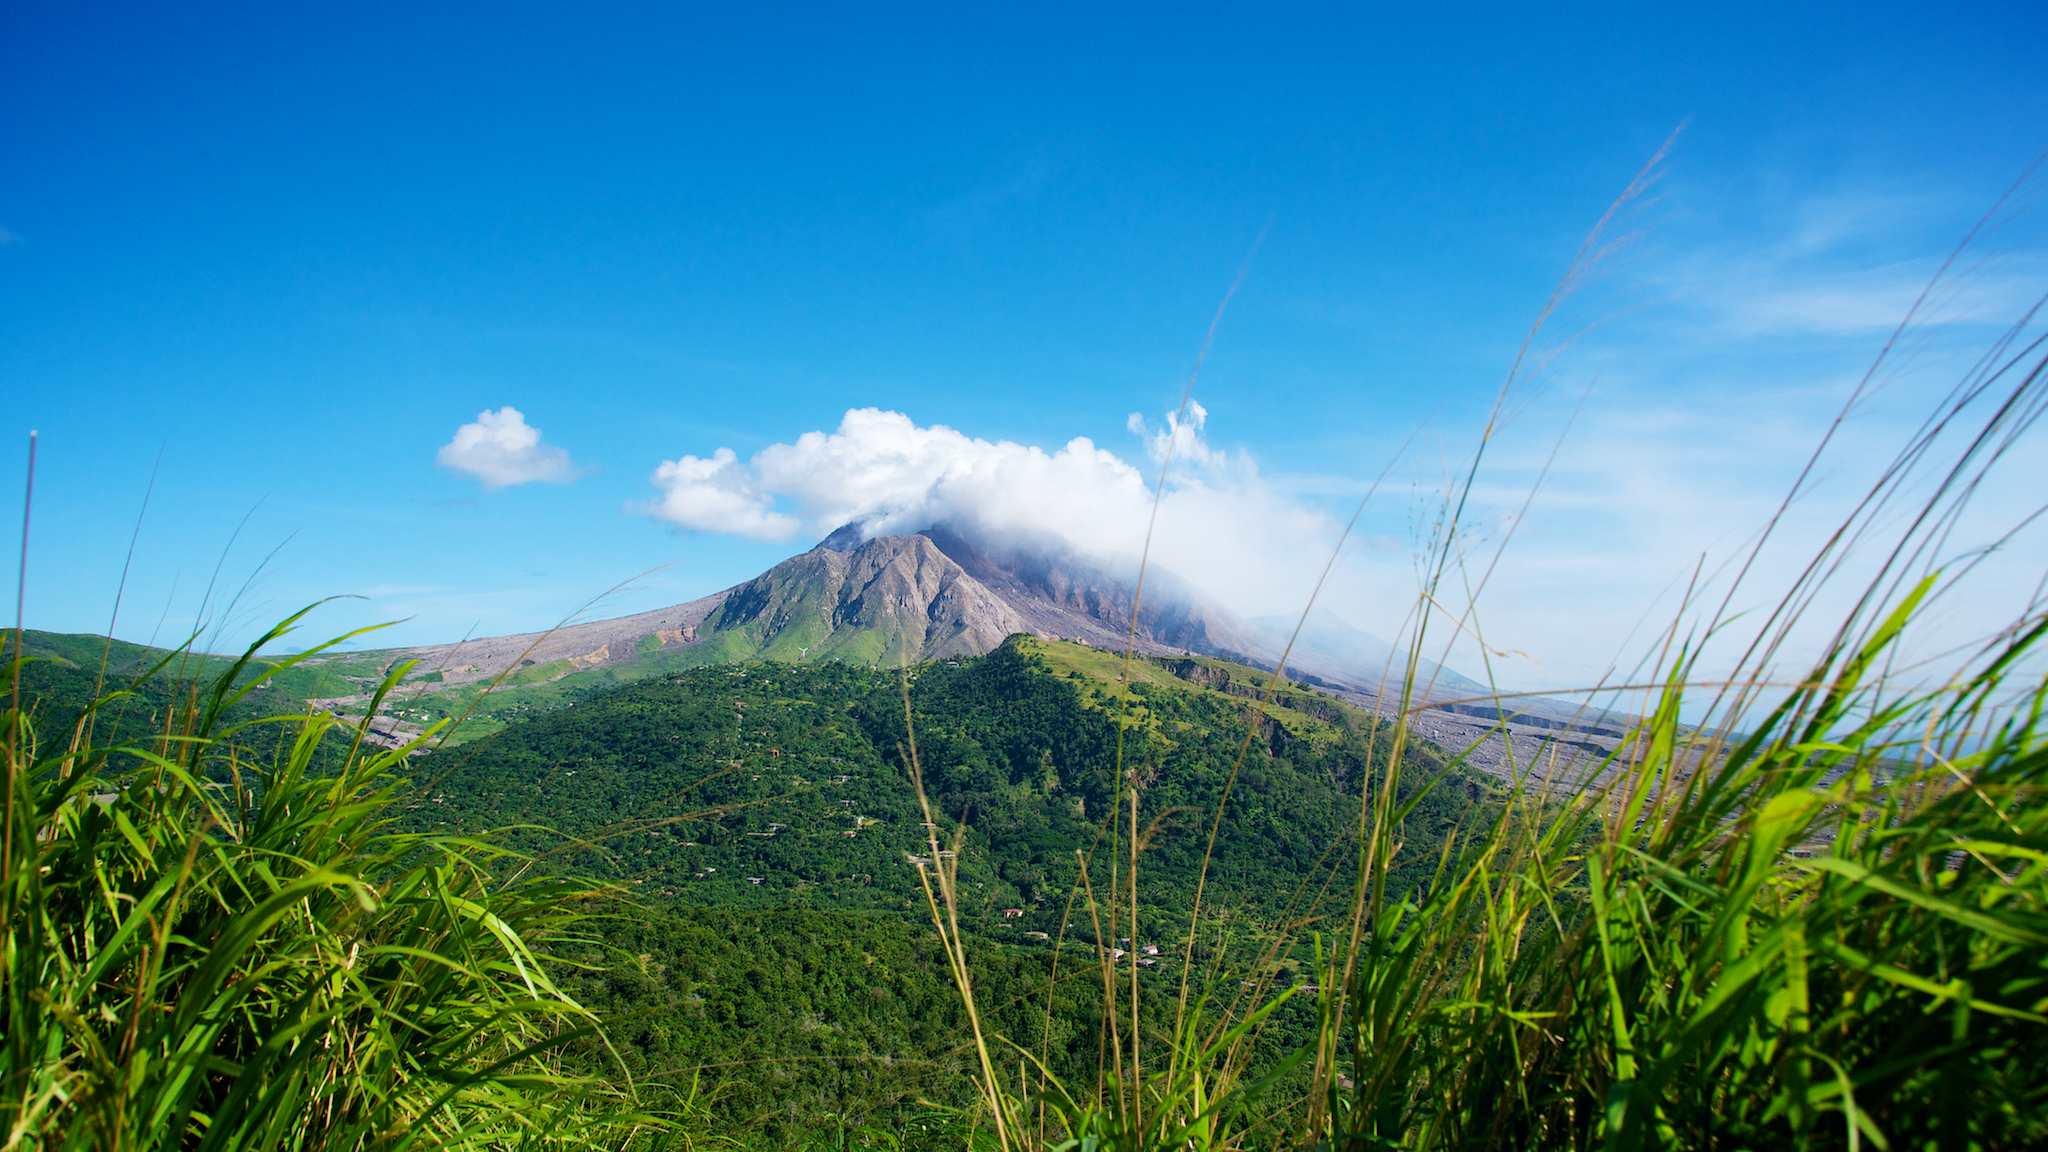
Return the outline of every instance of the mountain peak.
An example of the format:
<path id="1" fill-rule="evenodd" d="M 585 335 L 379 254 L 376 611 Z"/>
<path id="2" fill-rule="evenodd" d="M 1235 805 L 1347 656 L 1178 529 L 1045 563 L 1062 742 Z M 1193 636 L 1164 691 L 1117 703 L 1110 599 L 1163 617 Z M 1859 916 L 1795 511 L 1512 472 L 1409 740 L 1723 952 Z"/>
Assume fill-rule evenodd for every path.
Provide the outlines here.
<path id="1" fill-rule="evenodd" d="M 853 521 L 836 528 L 800 559 L 834 563 L 832 579 L 860 578 L 860 574 L 897 563 L 900 559 L 946 573 L 945 586 L 960 581 L 974 589 L 973 601 L 998 611 L 972 613 L 981 626 L 964 629 L 970 636 L 990 636 L 998 620 L 1014 630 L 1085 641 L 1100 646 L 1119 646 L 1131 639 L 1131 615 L 1136 604 L 1133 573 L 1081 555 L 1057 538 L 993 536 L 972 526 L 942 521 L 915 531 L 877 535 L 871 522 Z M 1141 649 L 1162 652 L 1244 653 L 1252 649 L 1252 631 L 1220 608 L 1206 603 L 1163 573 L 1155 573 L 1140 611 L 1135 638 Z M 722 621 L 750 618 L 758 611 L 759 582 L 750 582 L 724 607 Z M 842 616 L 833 621 L 836 628 L 853 623 Z"/>
<path id="2" fill-rule="evenodd" d="M 753 654 L 794 659 L 831 655 L 863 663 L 888 664 L 986 652 L 1011 633 L 1026 630 L 1024 621 L 1005 603 L 920 534 L 866 538 L 858 524 L 836 530 L 811 551 L 792 558 L 729 591 L 707 625 L 729 643 Z"/>

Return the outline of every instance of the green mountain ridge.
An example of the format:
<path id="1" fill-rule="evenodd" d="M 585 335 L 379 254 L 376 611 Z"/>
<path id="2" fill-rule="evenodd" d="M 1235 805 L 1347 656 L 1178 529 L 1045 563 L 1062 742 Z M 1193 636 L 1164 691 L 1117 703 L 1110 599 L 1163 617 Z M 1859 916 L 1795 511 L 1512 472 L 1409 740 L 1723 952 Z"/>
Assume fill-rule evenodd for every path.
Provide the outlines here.
<path id="1" fill-rule="evenodd" d="M 957 869 L 960 922 L 971 946 L 986 1027 L 1034 1048 L 1042 1041 L 1061 1075 L 1086 1076 L 1097 1056 L 1098 944 L 1139 950 L 1146 980 L 1161 987 L 1147 1012 L 1169 1013 L 1211 817 L 1230 786 L 1204 892 L 1204 929 L 1193 978 L 1227 993 L 1248 977 L 1297 971 L 1309 958 L 1298 925 L 1341 899 L 1364 777 L 1384 766 L 1383 722 L 1329 694 L 1291 684 L 1260 701 L 1265 672 L 1214 658 L 1146 657 L 1123 658 L 1085 645 L 1014 634 L 988 654 L 887 671 L 835 661 L 755 661 L 674 671 L 601 691 L 421 761 L 405 818 L 424 828 L 492 837 L 558 867 L 617 884 L 630 902 L 604 932 L 603 975 L 577 981 L 578 995 L 620 1025 L 612 1035 L 638 1078 L 673 1083 L 704 1075 L 724 1104 L 775 1132 L 801 1132 L 846 1116 L 902 1124 L 926 1100 L 971 1100 L 971 1054 L 956 1043 L 963 1025 L 925 907 L 919 872 L 941 865 Z M 1424 748 L 1401 789 L 1414 802 L 1391 883 L 1396 893 L 1425 884 L 1444 838 L 1496 802 L 1485 779 L 1455 769 L 1429 788 Z M 1147 840 L 1139 862 L 1142 906 L 1098 941 L 1078 877 L 1076 852 L 1092 853 L 1098 890 L 1121 852 L 1104 827 L 1119 805 L 1118 725 Z M 1278 1060 L 1313 1027 L 1313 999 L 1282 1011 L 1251 1056 L 1255 1066 Z M 912 738 L 938 827 L 925 828 L 906 758 Z"/>
<path id="2" fill-rule="evenodd" d="M 791 902 L 820 907 L 909 909 L 916 903 L 914 860 L 930 853 L 901 752 L 915 735 L 927 786 L 943 815 L 965 827 L 961 870 L 979 910 L 1038 907 L 1071 876 L 1073 849 L 1090 844 L 1114 796 L 1119 660 L 1085 646 L 1017 635 L 983 657 L 927 664 L 903 675 L 845 664 L 745 663 L 657 675 L 595 694 L 429 759 L 435 793 L 418 801 L 423 818 L 472 830 L 543 821 L 562 836 L 607 838 L 573 853 L 585 867 L 665 898 L 746 906 Z M 1265 908 L 1316 867 L 1325 847 L 1349 827 L 1375 721 L 1331 696 L 1291 685 L 1263 704 L 1249 699 L 1262 673 L 1223 661 L 1139 657 L 1133 663 L 1126 762 L 1140 767 L 1145 805 L 1165 818 L 1156 846 L 1162 883 L 1192 882 L 1204 823 L 1186 814 L 1214 809 L 1251 719 L 1254 731 L 1218 848 L 1218 896 Z M 1453 822 L 1486 788 L 1469 780 L 1436 815 Z M 903 730 L 902 675 L 909 676 L 911 728 Z"/>

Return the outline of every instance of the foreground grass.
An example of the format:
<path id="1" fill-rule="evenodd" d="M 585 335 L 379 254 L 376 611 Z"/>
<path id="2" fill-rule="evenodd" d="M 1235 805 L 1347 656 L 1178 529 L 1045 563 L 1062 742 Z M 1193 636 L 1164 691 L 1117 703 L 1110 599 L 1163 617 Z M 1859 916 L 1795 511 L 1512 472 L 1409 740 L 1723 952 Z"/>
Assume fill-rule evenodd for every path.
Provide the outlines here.
<path id="1" fill-rule="evenodd" d="M 174 706 L 149 714 L 125 688 L 103 694 L 68 729 L 44 733 L 22 705 L 6 712 L 6 805 L 0 897 L 8 933 L 0 972 L 0 1127 L 7 1148 L 117 1149 L 622 1147 L 645 1127 L 631 1116 L 630 1089 L 565 1072 L 553 1053 L 595 1032 L 595 1021 L 553 984 L 551 950 L 575 940 L 580 888 L 524 874 L 519 861 L 475 840 L 399 832 L 392 823 L 407 750 L 375 750 L 324 715 L 226 721 L 249 693 L 302 658 L 257 666 L 250 657 L 178 692 Z"/>
<path id="2" fill-rule="evenodd" d="M 1990 544 L 1963 551 L 1950 542 L 1972 499 L 2048 410 L 2048 344 L 2027 312 L 1953 388 L 1760 619 L 1729 611 L 1779 520 L 1766 524 L 1714 604 L 1697 584 L 1634 678 L 1643 713 L 1599 770 L 1521 757 L 1511 802 L 1495 816 L 1479 810 L 1413 891 L 1390 886 L 1414 798 L 1448 770 L 1421 750 L 1410 721 L 1430 697 L 1424 642 L 1437 632 L 1479 635 L 1478 599 L 1501 553 L 1466 540 L 1461 520 L 1494 427 L 1491 423 L 1427 543 L 1406 668 L 1389 669 L 1390 752 L 1365 785 L 1359 827 L 1336 851 L 1344 880 L 1304 894 L 1252 958 L 1210 947 L 1198 894 L 1168 1028 L 1158 1028 L 1135 954 L 1099 947 L 1102 1059 L 1093 1083 L 1064 1083 L 1033 1061 L 1032 1037 L 972 1036 L 983 1062 L 985 1112 L 1002 1148 L 1121 1149 L 1326 1148 L 2012 1148 L 2048 1146 L 2048 659 L 2048 609 L 2038 588 L 1994 635 L 1963 639 L 1932 633 L 1935 604 L 1974 593 L 1972 569 L 2041 513 L 1994 526 Z M 1104 943 L 1136 919 L 1149 826 L 1139 819 L 1143 771 L 1120 763 L 1125 788 L 1100 840 L 1085 847 L 1070 915 Z M 1247 1057 L 1277 1005 L 1301 995 L 1318 1003 L 1318 1039 L 1278 1073 L 1250 1079 Z M 962 953 L 952 874 L 940 865 L 929 878 L 929 912 L 943 944 Z M 1119 706 L 1128 727 L 1147 722 L 1128 671 Z M 1312 948 L 1316 980 L 1295 983 L 1283 958 Z M 1778 515 L 1798 499 L 1834 434 L 1828 430 Z M 970 1012 L 976 996 L 963 955 L 954 964 Z M 1799 635 L 1823 637 L 1814 657 L 1789 654 Z M 913 782 L 921 778 L 914 742 L 904 752 Z M 1213 850 L 1230 784 L 1209 824 Z"/>
<path id="3" fill-rule="evenodd" d="M 1382 828 L 1367 837 L 1359 932 L 1324 977 L 1331 986 L 1309 1133 L 1336 1147 L 1738 1147 L 1868 1143 L 1875 1147 L 2025 1147 L 2048 1141 L 2048 811 L 2048 748 L 2038 724 L 2047 695 L 2036 674 L 2014 701 L 2008 678 L 2038 650 L 2041 621 L 1990 649 L 1976 675 L 1929 691 L 1889 691 L 1874 675 L 1930 587 L 1923 583 L 1866 639 L 1740 738 L 1689 737 L 1677 721 L 1686 678 L 1677 676 L 1617 756 L 1614 784 L 1556 813 L 1529 807 L 1479 834 L 1426 892 L 1395 900 L 1376 890 L 1369 868 L 1399 846 Z"/>

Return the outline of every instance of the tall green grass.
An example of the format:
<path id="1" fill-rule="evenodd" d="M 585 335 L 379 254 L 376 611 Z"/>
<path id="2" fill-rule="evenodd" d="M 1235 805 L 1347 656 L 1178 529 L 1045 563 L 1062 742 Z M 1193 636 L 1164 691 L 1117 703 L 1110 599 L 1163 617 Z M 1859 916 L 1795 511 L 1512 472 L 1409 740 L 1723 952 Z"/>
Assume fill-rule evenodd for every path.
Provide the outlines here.
<path id="1" fill-rule="evenodd" d="M 1805 543 L 1809 562 L 1749 617 L 1731 607 L 1756 593 L 1752 568 L 1819 467 L 1842 421 L 1828 429 L 1782 505 L 1711 600 L 1697 581 L 1632 683 L 1586 692 L 1643 701 L 1622 742 L 1602 764 L 1570 764 L 1509 748 L 1514 778 L 1504 803 L 1481 810 L 1441 848 L 1430 881 L 1411 892 L 1389 888 L 1409 805 L 1461 760 L 1420 757 L 1413 721 L 1434 694 L 1419 672 L 1445 633 L 1480 636 L 1479 599 L 1500 557 L 1468 538 L 1464 505 L 1522 367 L 1519 355 L 1461 484 L 1450 492 L 1426 550 L 1407 658 L 1382 687 L 1390 706 L 1354 836 L 1332 847 L 1338 881 L 1305 889 L 1249 956 L 1212 945 L 1198 888 L 1176 990 L 1144 989 L 1136 960 L 1107 948 L 1142 899 L 1141 773 L 1123 764 L 1123 790 L 1096 843 L 1084 846 L 1068 918 L 1090 930 L 1103 1010 L 1096 1082 L 1061 1083 L 1035 1055 L 1031 1038 L 977 1036 L 988 1118 L 1005 1147 L 1074 1149 L 1389 1148 L 2048 1148 L 2048 652 L 2048 609 L 2038 588 L 1992 636 L 1940 636 L 1930 612 L 1942 598 L 1971 595 L 1975 566 L 2043 513 L 2029 508 L 1983 548 L 1958 550 L 1954 537 L 1973 498 L 2030 438 L 2048 402 L 2048 339 L 2032 331 L 2039 303 L 1990 344 L 1831 533 Z M 1248 1055 L 1278 1006 L 1310 988 L 1280 986 L 1274 960 L 1304 950 L 1315 956 L 1316 1039 L 1255 1080 Z M 929 903 L 971 1013 L 975 999 L 941 861 Z M 1523 346 L 1602 251 L 1609 209 Z M 1908 314 L 1842 412 L 1850 416 L 1916 316 Z M 1210 847 L 1222 828 L 1228 784 L 1209 825 Z M 1647 188 L 1655 160 L 1614 206 Z M 1461 589 L 1468 608 L 1445 609 L 1448 588 Z"/>
<path id="2" fill-rule="evenodd" d="M 0 1136 L 8 1149 L 622 1148 L 638 1131 L 629 1087 L 563 1070 L 564 1046 L 592 1043 L 597 1023 L 552 982 L 560 951 L 577 944 L 585 889 L 527 870 L 520 859 L 478 840 L 403 831 L 398 822 L 409 748 L 375 749 L 327 715 L 252 716 L 250 692 L 313 652 L 265 663 L 256 654 L 300 623 L 293 616 L 215 679 L 144 699 L 133 686 L 105 692 L 67 728 L 45 732 L 28 700 L 5 713 L 6 819 L 0 890 L 7 935 L 0 963 Z M 377 699 L 406 673 L 395 667 Z"/>
<path id="3" fill-rule="evenodd" d="M 2042 726 L 2047 616 L 2039 590 L 2013 606 L 2010 624 L 1985 637 L 1940 636 L 1928 611 L 1941 597 L 1971 594 L 1969 575 L 1989 549 L 1956 552 L 1950 542 L 1969 505 L 2048 409 L 2048 359 L 2031 310 L 2003 334 L 1913 434 L 1765 612 L 1743 620 L 1729 606 L 1834 437 L 1831 429 L 1715 604 L 1695 590 L 1652 655 L 1643 713 L 1597 774 L 1571 791 L 1541 786 L 1561 765 L 1524 761 L 1526 785 L 1500 816 L 1446 850 L 1435 880 L 1419 893 L 1389 893 L 1383 877 L 1401 845 L 1390 761 L 1359 843 L 1352 926 L 1325 969 L 1324 1021 L 1301 1140 L 1329 1147 L 2026 1147 L 2048 1143 L 2048 749 Z M 1438 574 L 1458 567 L 1455 509 L 1434 559 Z M 1417 630 L 1395 747 L 1405 740 L 1423 628 Z M 1706 653 L 1733 649 L 1732 671 L 1704 672 Z M 2035 518 L 2030 510 L 1992 539 L 1994 549 Z M 1859 402 L 1892 349 L 1889 344 L 1843 414 Z M 1803 633 L 1822 640 L 1803 662 L 1792 651 Z"/>
<path id="4" fill-rule="evenodd" d="M 1921 583 L 1868 635 L 1738 736 L 1691 733 L 1678 722 L 1689 655 L 1617 756 L 1611 783 L 1564 807 L 1525 804 L 1476 834 L 1424 892 L 1391 897 L 1372 886 L 1359 930 L 1327 977 L 1332 986 L 1318 1058 L 1324 1073 L 1306 1134 L 1335 1147 L 1700 1147 L 1870 1143 L 1873 1147 L 2038 1146 L 2048 1127 L 2048 817 L 2041 808 L 2048 761 L 2038 722 L 2045 695 L 2036 672 L 2017 700 L 1996 703 L 2043 634 L 2040 620 L 1989 648 L 1977 673 L 1931 689 L 1888 689 L 1876 673 L 1933 584 Z M 1367 855 L 1389 855 L 1398 845 L 1379 828 Z"/>

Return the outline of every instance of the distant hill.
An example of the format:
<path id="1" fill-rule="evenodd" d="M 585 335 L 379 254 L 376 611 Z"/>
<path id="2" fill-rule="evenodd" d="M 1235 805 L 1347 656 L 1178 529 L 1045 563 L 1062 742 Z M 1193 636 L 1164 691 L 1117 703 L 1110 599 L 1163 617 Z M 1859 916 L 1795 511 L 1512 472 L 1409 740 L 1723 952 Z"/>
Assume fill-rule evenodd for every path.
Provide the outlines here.
<path id="1" fill-rule="evenodd" d="M 116 708 L 121 715 L 149 717 L 168 703 L 173 692 L 209 684 L 233 666 L 237 657 L 168 649 L 90 635 L 26 630 L 23 635 L 22 688 L 32 717 L 45 737 L 67 728 L 95 693 L 128 692 L 132 696 Z M 304 711 L 314 699 L 357 693 L 374 684 L 387 659 L 378 654 L 348 654 L 276 671 L 251 691 L 233 715 Z M 244 682 L 272 668 L 273 660 L 259 657 L 245 667 Z M 10 630 L 4 635 L 11 665 L 13 635 Z"/>

